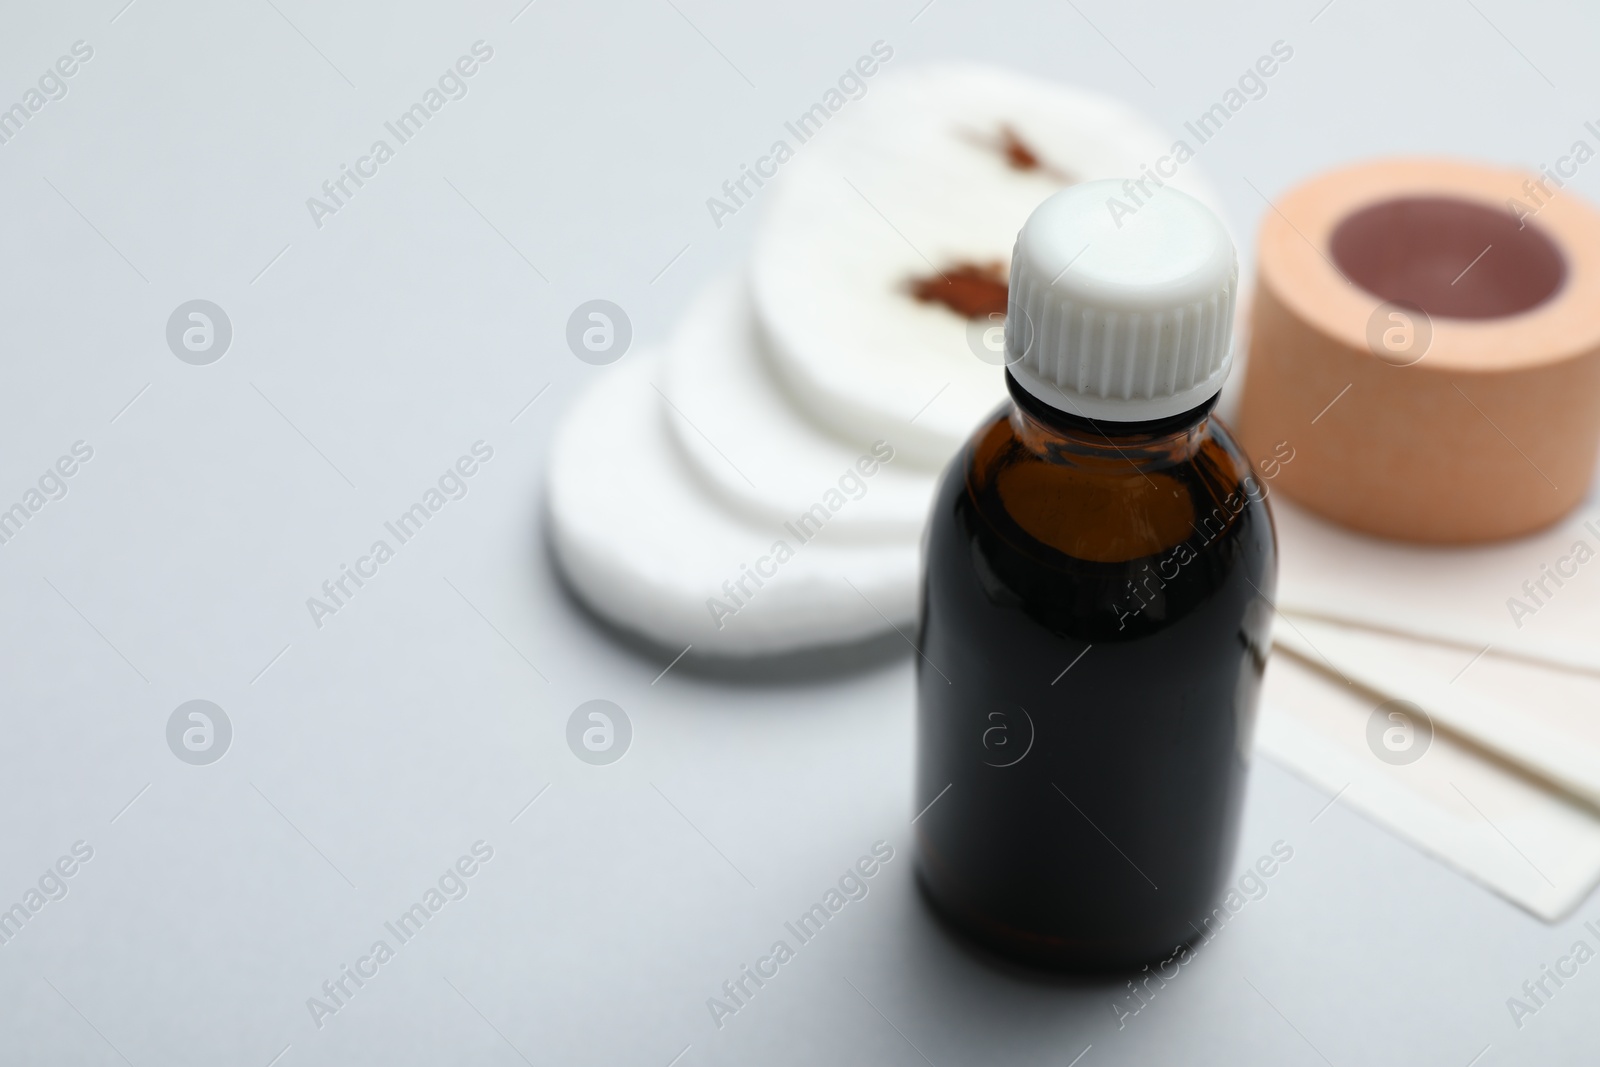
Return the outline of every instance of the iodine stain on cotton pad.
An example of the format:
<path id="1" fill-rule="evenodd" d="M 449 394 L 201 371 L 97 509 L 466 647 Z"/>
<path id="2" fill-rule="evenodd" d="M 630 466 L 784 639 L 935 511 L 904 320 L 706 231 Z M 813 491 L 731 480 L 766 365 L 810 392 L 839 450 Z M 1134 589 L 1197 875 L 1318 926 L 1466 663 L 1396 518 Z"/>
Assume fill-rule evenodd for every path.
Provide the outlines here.
<path id="1" fill-rule="evenodd" d="M 889 72 L 849 111 L 840 113 L 800 149 L 769 188 L 752 260 L 752 290 L 774 367 L 792 398 L 812 419 L 851 439 L 886 437 L 906 457 L 941 466 L 978 421 L 1005 398 L 1002 370 L 974 352 L 968 337 L 973 322 L 1005 308 L 1004 287 L 1015 235 L 1034 207 L 1065 183 L 1138 174 L 1172 151 L 1172 139 L 1122 104 L 1048 82 L 974 65 L 942 65 Z M 1167 182 L 1215 205 L 1194 164 L 1186 163 Z"/>
<path id="2" fill-rule="evenodd" d="M 819 485 L 812 521 L 789 530 L 783 523 L 747 521 L 706 492 L 683 464 L 664 420 L 671 414 L 654 385 L 663 370 L 658 355 L 638 350 L 611 368 L 569 407 L 557 429 L 550 454 L 546 490 L 547 520 L 552 552 L 570 588 L 594 612 L 619 627 L 675 653 L 692 644 L 695 657 L 746 657 L 849 644 L 909 625 L 914 615 L 918 556 L 914 539 L 856 545 L 836 536 L 830 528 L 836 514 Z"/>
<path id="3" fill-rule="evenodd" d="M 693 301 L 674 333 L 657 386 L 667 401 L 666 426 L 688 469 L 722 504 L 749 520 L 769 525 L 800 522 L 822 498 L 830 506 L 829 533 L 844 539 L 915 542 L 925 521 L 937 472 L 901 454 L 893 441 L 885 438 L 850 441 L 824 430 L 790 403 L 771 373 L 743 277 L 728 277 L 711 282 Z"/>
<path id="4" fill-rule="evenodd" d="M 1070 184 L 1078 180 L 1073 174 L 1041 158 L 1035 149 L 1027 142 L 1008 124 L 1002 123 L 992 137 L 976 133 L 971 135 L 975 143 L 1000 153 L 1012 169 L 1025 172 L 1037 171 L 1063 185 Z"/>
<path id="5" fill-rule="evenodd" d="M 987 320 L 994 315 L 1005 315 L 1008 302 L 1008 280 L 1006 263 L 996 261 L 981 264 L 962 263 L 928 274 L 911 278 L 907 284 L 911 297 L 922 303 L 940 304 L 966 320 Z"/>

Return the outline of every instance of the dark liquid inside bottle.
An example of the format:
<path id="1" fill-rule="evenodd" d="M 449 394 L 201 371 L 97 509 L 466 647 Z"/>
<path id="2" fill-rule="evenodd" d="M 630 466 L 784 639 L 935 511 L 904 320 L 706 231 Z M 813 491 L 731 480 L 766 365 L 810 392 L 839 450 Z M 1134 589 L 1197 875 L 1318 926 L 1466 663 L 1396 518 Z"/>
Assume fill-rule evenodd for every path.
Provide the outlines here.
<path id="1" fill-rule="evenodd" d="M 1245 785 L 1257 698 L 1268 651 L 1277 550 L 1263 483 L 1207 405 L 1153 424 L 1096 423 L 1066 415 L 1032 397 L 1007 376 L 1014 401 L 980 428 L 943 474 L 926 538 L 926 569 L 917 666 L 917 809 L 917 868 L 925 892 L 942 915 L 995 949 L 1045 964 L 1085 969 L 1137 966 L 1195 938 L 1229 872 Z"/>

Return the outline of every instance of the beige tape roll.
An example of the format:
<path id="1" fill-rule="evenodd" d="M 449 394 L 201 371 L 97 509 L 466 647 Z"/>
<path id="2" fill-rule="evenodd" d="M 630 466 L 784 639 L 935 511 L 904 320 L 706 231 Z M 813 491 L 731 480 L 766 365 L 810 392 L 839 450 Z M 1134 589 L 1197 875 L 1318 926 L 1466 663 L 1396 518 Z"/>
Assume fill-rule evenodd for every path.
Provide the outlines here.
<path id="1" fill-rule="evenodd" d="M 1323 174 L 1293 189 L 1266 213 L 1261 226 L 1249 359 L 1237 423 L 1243 445 L 1254 457 L 1293 456 L 1274 468 L 1273 486 L 1322 516 L 1374 535 L 1425 542 L 1464 543 L 1512 537 L 1550 524 L 1577 504 L 1588 490 L 1600 441 L 1600 213 L 1544 176 L 1436 158 L 1376 161 Z"/>

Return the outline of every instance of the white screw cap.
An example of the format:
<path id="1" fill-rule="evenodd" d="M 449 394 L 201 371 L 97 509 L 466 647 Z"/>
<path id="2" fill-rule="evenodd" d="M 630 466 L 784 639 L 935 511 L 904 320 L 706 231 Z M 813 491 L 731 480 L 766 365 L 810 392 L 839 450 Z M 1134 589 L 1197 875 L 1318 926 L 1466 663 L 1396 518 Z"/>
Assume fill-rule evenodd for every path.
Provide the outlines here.
<path id="1" fill-rule="evenodd" d="M 1010 274 L 1006 342 L 1008 370 L 1031 395 L 1063 412 L 1096 420 L 1134 422 L 1165 418 L 1197 407 L 1220 391 L 1231 364 L 1232 321 L 1238 278 L 1236 253 L 1222 221 L 1198 200 L 1169 186 L 1143 192 L 1115 179 L 1082 183 L 1057 192 L 1035 209 L 1018 235 Z"/>

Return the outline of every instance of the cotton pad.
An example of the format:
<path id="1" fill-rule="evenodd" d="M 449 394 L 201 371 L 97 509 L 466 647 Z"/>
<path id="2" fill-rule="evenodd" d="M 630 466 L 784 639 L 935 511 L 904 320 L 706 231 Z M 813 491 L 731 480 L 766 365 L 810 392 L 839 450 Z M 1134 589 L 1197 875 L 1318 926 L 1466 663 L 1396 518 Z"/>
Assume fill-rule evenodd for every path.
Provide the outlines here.
<path id="1" fill-rule="evenodd" d="M 837 488 L 849 499 L 830 522 L 829 533 L 857 540 L 916 542 L 926 519 L 937 471 L 901 454 L 887 437 L 850 442 L 817 426 L 784 396 L 763 352 L 743 277 L 722 278 L 708 286 L 689 308 L 672 340 L 658 387 L 667 403 L 666 424 L 689 467 L 722 503 L 749 519 L 768 525 L 796 520 L 826 492 Z M 876 471 L 869 477 L 861 474 L 863 460 Z"/>
<path id="2" fill-rule="evenodd" d="M 888 438 L 902 454 L 942 464 L 983 416 L 1005 396 L 998 333 L 1013 239 L 1033 209 L 1062 185 L 1100 178 L 1137 178 L 1160 171 L 1162 180 L 1216 208 L 1216 201 L 1171 139 L 1121 104 L 1051 83 L 972 65 L 938 65 L 890 73 L 801 145 L 768 190 L 752 261 L 753 293 L 778 374 L 808 413 L 850 438 Z M 1121 200 L 1135 211 L 1142 200 L 1136 189 Z"/>
<path id="3" fill-rule="evenodd" d="M 554 556 L 574 591 L 599 615 L 670 650 L 692 645 L 695 656 L 751 656 L 850 643 L 910 624 L 915 614 L 918 548 L 911 538 L 875 544 L 855 544 L 835 534 L 835 518 L 862 502 L 834 492 L 832 483 L 817 484 L 805 522 L 750 522 L 725 507 L 703 489 L 682 463 L 664 419 L 673 416 L 654 386 L 662 371 L 658 354 L 639 351 L 601 373 L 602 377 L 570 406 L 556 432 L 550 453 L 546 491 L 548 527 Z"/>

